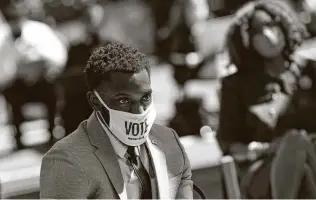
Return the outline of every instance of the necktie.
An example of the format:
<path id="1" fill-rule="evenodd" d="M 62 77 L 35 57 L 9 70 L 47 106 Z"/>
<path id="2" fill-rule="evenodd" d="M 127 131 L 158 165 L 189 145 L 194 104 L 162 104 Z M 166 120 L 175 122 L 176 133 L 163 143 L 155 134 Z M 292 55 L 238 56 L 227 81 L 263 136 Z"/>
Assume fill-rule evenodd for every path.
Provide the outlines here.
<path id="1" fill-rule="evenodd" d="M 148 173 L 142 163 L 139 156 L 136 154 L 135 149 L 137 147 L 128 147 L 127 153 L 128 153 L 127 157 L 134 171 L 140 182 L 141 186 L 141 192 L 140 199 L 152 199 L 151 186 L 150 177 Z"/>

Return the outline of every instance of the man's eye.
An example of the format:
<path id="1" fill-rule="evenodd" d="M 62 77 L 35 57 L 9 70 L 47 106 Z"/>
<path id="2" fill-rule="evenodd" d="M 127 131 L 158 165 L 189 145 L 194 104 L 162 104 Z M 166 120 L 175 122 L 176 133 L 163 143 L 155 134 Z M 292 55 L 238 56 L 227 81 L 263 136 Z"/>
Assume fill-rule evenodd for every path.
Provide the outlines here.
<path id="1" fill-rule="evenodd" d="M 147 102 L 149 102 L 151 99 L 151 95 L 145 95 L 142 99 L 142 101 Z"/>
<path id="2" fill-rule="evenodd" d="M 120 98 L 116 101 L 118 101 L 118 103 L 123 104 L 128 104 L 129 103 L 129 99 L 125 98 Z"/>

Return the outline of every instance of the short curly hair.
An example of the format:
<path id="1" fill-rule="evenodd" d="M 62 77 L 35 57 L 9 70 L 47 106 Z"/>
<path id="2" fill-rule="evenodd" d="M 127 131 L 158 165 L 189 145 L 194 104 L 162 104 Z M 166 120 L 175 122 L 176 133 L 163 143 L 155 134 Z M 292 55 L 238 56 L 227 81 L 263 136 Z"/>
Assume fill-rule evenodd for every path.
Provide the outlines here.
<path id="1" fill-rule="evenodd" d="M 248 71 L 254 69 L 253 65 L 258 65 L 258 58 L 260 61 L 260 56 L 254 51 L 249 43 L 250 43 L 248 30 L 251 28 L 250 22 L 252 18 L 255 11 L 261 10 L 265 12 L 271 16 L 280 26 L 285 36 L 286 40 L 286 45 L 283 54 L 286 60 L 287 61 L 291 62 L 291 56 L 296 49 L 309 35 L 307 30 L 305 26 L 299 19 L 297 15 L 293 9 L 284 1 L 276 0 L 258 0 L 253 2 L 247 3 L 239 9 L 236 13 L 235 19 L 232 24 L 228 32 L 226 40 L 232 63 L 236 65 L 237 69 L 240 71 L 244 70 Z"/>
<path id="2" fill-rule="evenodd" d="M 96 48 L 92 53 L 88 60 L 86 65 L 84 69 L 86 80 L 89 90 L 94 90 L 99 86 L 101 82 L 109 80 L 109 74 L 114 71 L 119 72 L 133 73 L 137 73 L 145 69 L 146 69 L 150 76 L 149 61 L 147 56 L 142 53 L 137 49 L 128 45 L 117 42 L 109 42 L 103 46 Z"/>

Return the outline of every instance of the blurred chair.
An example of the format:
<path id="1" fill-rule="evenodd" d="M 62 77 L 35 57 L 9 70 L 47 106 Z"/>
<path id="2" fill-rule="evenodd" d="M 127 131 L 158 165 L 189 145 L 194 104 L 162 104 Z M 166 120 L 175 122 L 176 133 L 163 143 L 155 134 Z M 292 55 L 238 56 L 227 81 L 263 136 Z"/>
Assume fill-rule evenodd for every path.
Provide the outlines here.
<path id="1" fill-rule="evenodd" d="M 241 197 L 240 189 L 238 181 L 238 177 L 234 160 L 232 156 L 225 156 L 221 159 L 220 164 L 222 172 L 222 175 L 225 193 L 225 198 L 232 199 L 240 199 Z"/>
<path id="2" fill-rule="evenodd" d="M 203 138 L 195 136 L 187 136 L 180 138 L 180 140 L 184 147 L 190 160 L 192 172 L 192 179 L 197 186 L 204 192 L 207 199 L 239 199 L 241 198 L 238 181 L 236 169 L 234 159 L 229 156 L 223 156 L 222 152 L 214 136 L 215 135 L 211 136 L 212 132 L 207 134 L 203 134 Z M 194 197 L 199 198 L 197 194 L 194 193 Z"/>

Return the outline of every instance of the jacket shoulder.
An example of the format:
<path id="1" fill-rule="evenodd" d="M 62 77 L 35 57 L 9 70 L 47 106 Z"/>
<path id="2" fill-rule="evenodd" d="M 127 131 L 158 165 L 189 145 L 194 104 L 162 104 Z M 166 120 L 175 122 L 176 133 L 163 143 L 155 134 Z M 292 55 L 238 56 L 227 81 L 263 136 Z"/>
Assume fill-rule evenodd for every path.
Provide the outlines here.
<path id="1" fill-rule="evenodd" d="M 92 146 L 89 141 L 88 137 L 83 127 L 82 128 L 83 124 L 81 124 L 75 131 L 59 141 L 54 144 L 51 148 L 44 156 L 44 158 L 50 156 L 56 156 L 56 154 L 60 154 L 67 155 L 67 158 L 74 158 L 78 156 L 69 156 L 72 155 L 78 155 L 91 152 L 93 147 Z"/>
<path id="2" fill-rule="evenodd" d="M 176 131 L 172 131 L 174 130 L 170 128 L 163 125 L 155 124 L 153 124 L 151 131 L 154 136 L 157 137 L 164 139 L 167 138 L 173 137 L 173 136 L 175 132 Z"/>
<path id="3" fill-rule="evenodd" d="M 153 124 L 152 129 L 161 130 L 168 131 L 172 131 L 172 129 L 163 125 L 157 124 Z"/>
<path id="4" fill-rule="evenodd" d="M 157 141 L 167 149 L 171 147 L 174 147 L 174 145 L 179 145 L 180 143 L 179 137 L 176 132 L 172 129 L 168 127 L 162 125 L 154 124 L 151 130 L 151 139 L 153 139 Z"/>

